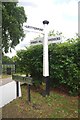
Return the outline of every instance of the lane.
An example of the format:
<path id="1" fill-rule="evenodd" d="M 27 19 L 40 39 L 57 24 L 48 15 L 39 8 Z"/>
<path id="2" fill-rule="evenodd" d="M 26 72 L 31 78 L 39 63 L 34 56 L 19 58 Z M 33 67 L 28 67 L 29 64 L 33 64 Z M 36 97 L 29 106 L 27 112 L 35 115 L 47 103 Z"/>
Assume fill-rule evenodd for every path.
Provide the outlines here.
<path id="1" fill-rule="evenodd" d="M 13 77 L 8 77 L 10 78 L 7 78 L 0 80 L 0 86 L 1 86 L 13 81 L 12 78 Z"/>

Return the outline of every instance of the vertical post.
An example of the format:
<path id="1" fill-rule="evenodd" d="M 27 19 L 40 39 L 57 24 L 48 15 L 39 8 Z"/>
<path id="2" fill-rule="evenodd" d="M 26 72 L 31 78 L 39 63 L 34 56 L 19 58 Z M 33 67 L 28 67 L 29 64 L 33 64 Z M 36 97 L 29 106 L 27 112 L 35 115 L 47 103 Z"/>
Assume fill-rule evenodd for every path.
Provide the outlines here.
<path id="1" fill-rule="evenodd" d="M 0 82 L 2 85 L 2 2 L 0 2 Z M 0 109 L 0 119 L 2 119 L 2 109 Z M 2 91 L 1 93 L 1 98 L 0 99 L 2 103 Z"/>
<path id="2" fill-rule="evenodd" d="M 19 97 L 19 82 L 17 80 L 16 84 L 17 92 L 17 97 Z"/>
<path id="3" fill-rule="evenodd" d="M 0 82 L 2 78 L 2 2 L 0 2 Z"/>
<path id="4" fill-rule="evenodd" d="M 30 90 L 30 84 L 28 84 L 28 102 L 31 102 Z"/>
<path id="5" fill-rule="evenodd" d="M 49 23 L 49 21 L 45 20 L 43 21 L 44 27 L 44 34 L 43 47 L 43 75 L 44 79 L 46 82 L 46 92 L 45 90 L 46 93 L 44 94 L 49 95 L 49 86 L 50 88 L 49 83 L 49 65 L 48 52 L 48 32 L 47 27 Z"/>

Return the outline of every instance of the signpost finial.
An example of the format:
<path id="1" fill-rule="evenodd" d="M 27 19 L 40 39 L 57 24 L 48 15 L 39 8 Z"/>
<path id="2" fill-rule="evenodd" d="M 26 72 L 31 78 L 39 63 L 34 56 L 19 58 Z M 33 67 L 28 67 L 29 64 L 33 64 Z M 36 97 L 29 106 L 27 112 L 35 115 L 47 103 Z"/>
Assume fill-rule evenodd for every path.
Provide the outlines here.
<path id="1" fill-rule="evenodd" d="M 43 24 L 47 24 L 48 26 L 49 22 L 48 20 L 44 20 L 43 23 Z"/>

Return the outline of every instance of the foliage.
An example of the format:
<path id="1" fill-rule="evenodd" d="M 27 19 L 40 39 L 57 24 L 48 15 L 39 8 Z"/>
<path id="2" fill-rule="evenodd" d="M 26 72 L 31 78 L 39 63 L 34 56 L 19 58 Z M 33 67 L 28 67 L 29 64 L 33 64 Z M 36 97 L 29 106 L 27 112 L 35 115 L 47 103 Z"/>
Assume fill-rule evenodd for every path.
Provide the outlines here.
<path id="1" fill-rule="evenodd" d="M 49 58 L 50 78 L 51 86 L 54 87 L 59 87 L 61 85 L 65 85 L 67 88 L 70 94 L 78 94 L 78 87 L 80 83 L 79 84 L 80 76 L 80 40 L 78 37 L 78 39 L 70 41 L 63 43 L 53 44 L 49 45 Z M 39 46 L 32 46 L 26 50 L 20 51 L 17 54 L 17 60 L 19 69 L 23 70 L 24 68 L 24 72 L 27 72 L 31 74 L 34 79 L 34 81 L 41 82 L 42 82 L 43 65 L 42 64 L 43 58 L 42 45 L 37 45 Z"/>
<path id="2" fill-rule="evenodd" d="M 53 48 L 53 46 L 50 46 L 50 77 L 52 82 L 51 83 L 51 85 L 55 85 L 55 86 L 60 87 L 58 86 L 62 84 L 66 85 L 71 95 L 72 94 L 77 94 L 78 92 L 78 88 L 80 76 L 80 69 L 79 65 L 80 61 L 78 61 L 78 60 L 80 56 L 78 49 L 77 51 L 78 47 L 77 44 L 79 43 L 74 42 L 76 43 L 71 43 L 67 42 L 67 43 L 60 44 Z M 55 84 L 54 83 L 55 81 Z M 53 82 L 53 84 L 52 83 Z"/>
<path id="3" fill-rule="evenodd" d="M 7 53 L 10 47 L 10 51 L 12 47 L 13 48 L 21 41 L 19 40 L 23 40 L 24 35 L 23 28 L 23 23 L 26 22 L 27 19 L 25 14 L 24 9 L 23 7 L 19 7 L 17 4 L 17 2 L 3 2 L 2 5 L 2 22 L 3 20 L 2 25 L 2 47 L 4 52 Z"/>
<path id="4" fill-rule="evenodd" d="M 26 73 L 27 74 L 26 62 L 25 64 L 26 61 L 27 60 L 22 57 L 25 55 L 25 50 L 21 50 L 17 52 L 17 56 L 12 57 L 13 60 L 16 64 L 16 72 L 19 73 L 23 73 L 21 74 Z"/>
<path id="5" fill-rule="evenodd" d="M 3 75 L 7 74 L 7 69 L 10 68 L 11 69 L 11 73 L 12 75 L 15 71 L 15 64 L 12 58 L 9 57 L 4 55 L 3 53 L 2 56 L 2 65 L 3 63 L 2 68 L 2 74 L 5 74 Z M 6 77 L 6 76 L 5 75 L 5 77 Z"/>
<path id="6" fill-rule="evenodd" d="M 8 64 L 9 63 L 13 63 L 13 61 L 10 57 L 2 55 L 2 63 Z"/>
<path id="7" fill-rule="evenodd" d="M 26 74 L 29 74 L 27 73 L 31 74 L 31 75 L 37 84 L 37 80 L 41 79 L 42 77 L 42 54 L 43 56 L 42 50 L 42 46 L 38 45 L 39 46 L 32 47 L 32 45 L 29 49 L 28 47 L 27 50 L 22 50 L 17 52 L 16 62 L 17 66 L 17 72 L 22 72 Z"/>
<path id="8" fill-rule="evenodd" d="M 62 33 L 62 32 L 52 30 L 48 32 L 50 33 L 47 35 L 52 36 L 60 35 L 61 37 Z"/>

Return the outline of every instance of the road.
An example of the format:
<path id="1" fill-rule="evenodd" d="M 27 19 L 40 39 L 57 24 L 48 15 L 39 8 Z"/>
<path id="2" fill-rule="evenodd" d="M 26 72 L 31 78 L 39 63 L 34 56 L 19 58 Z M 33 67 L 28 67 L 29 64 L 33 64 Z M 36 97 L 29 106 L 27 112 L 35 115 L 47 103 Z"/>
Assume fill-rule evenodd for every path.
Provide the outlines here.
<path id="1" fill-rule="evenodd" d="M 11 77 L 8 78 L 0 79 L 0 86 L 1 86 L 13 81 Z"/>

